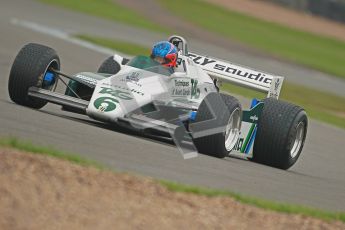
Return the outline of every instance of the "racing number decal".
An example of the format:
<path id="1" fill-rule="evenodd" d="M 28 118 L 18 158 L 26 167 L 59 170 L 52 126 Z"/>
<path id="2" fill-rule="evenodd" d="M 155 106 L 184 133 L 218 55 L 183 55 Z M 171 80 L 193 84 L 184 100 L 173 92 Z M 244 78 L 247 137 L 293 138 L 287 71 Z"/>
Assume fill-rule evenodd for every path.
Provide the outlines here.
<path id="1" fill-rule="evenodd" d="M 94 105 L 99 111 L 103 112 L 107 112 L 115 110 L 116 106 L 116 103 L 120 103 L 119 102 L 117 99 L 109 97 L 100 97 L 94 101 Z"/>
<path id="2" fill-rule="evenodd" d="M 121 90 L 115 90 L 111 88 L 104 87 L 100 87 L 103 88 L 98 92 L 101 94 L 108 94 L 113 97 L 100 97 L 95 100 L 93 104 L 95 108 L 99 110 L 101 112 L 107 112 L 115 110 L 117 106 L 117 104 L 120 104 L 120 101 L 117 99 L 127 100 L 131 100 L 133 99 L 130 93 L 129 92 L 125 92 Z"/>
<path id="3" fill-rule="evenodd" d="M 191 91 L 191 98 L 195 98 L 195 99 L 199 98 L 200 94 L 200 90 L 201 89 L 197 88 L 198 80 L 194 79 L 191 79 L 191 86 L 192 84 Z"/>

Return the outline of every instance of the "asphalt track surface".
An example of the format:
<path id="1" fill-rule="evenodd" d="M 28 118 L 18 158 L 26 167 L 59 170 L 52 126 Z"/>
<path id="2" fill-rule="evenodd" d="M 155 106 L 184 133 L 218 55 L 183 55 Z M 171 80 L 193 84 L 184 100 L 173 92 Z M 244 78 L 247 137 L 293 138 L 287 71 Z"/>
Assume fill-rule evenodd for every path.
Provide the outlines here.
<path id="1" fill-rule="evenodd" d="M 230 190 L 244 194 L 282 202 L 305 205 L 328 210 L 339 211 L 345 211 L 345 153 L 344 149 L 345 131 L 311 120 L 308 132 L 307 141 L 302 154 L 296 165 L 287 171 L 280 170 L 235 158 L 218 159 L 203 155 L 185 161 L 179 152 L 170 141 L 149 138 L 135 135 L 91 120 L 86 117 L 62 111 L 59 106 L 49 105 L 40 110 L 35 110 L 16 105 L 10 101 L 7 90 L 8 74 L 14 58 L 20 47 L 29 42 L 43 43 L 56 49 L 62 61 L 63 71 L 69 73 L 73 73 L 81 71 L 95 71 L 107 55 L 77 45 L 67 41 L 14 25 L 10 22 L 13 17 L 27 21 L 30 14 L 21 12 L 28 12 L 43 8 L 48 9 L 55 9 L 24 1 L 18 1 L 2 1 L 0 9 L 0 124 L 0 136 L 16 136 L 23 139 L 27 139 L 37 144 L 47 145 L 67 151 L 76 153 L 103 163 L 119 171 L 131 172 L 158 178 L 207 187 Z M 61 20 L 65 20 L 71 15 L 87 20 L 86 16 L 55 10 L 50 15 L 61 14 Z M 49 22 L 50 18 L 48 12 L 43 12 L 36 18 L 38 22 Z M 156 39 L 143 30 L 143 37 L 147 35 L 146 39 Z M 122 26 L 125 32 L 131 33 L 131 29 Z M 90 23 L 84 21 L 83 24 L 91 25 L 94 19 L 90 18 Z"/>

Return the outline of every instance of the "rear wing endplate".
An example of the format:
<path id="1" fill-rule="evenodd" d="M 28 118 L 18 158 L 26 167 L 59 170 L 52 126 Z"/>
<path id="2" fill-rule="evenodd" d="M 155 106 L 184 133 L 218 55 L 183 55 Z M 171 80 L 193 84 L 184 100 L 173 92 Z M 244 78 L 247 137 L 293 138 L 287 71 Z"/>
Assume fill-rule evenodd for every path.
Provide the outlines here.
<path id="1" fill-rule="evenodd" d="M 189 57 L 200 67 L 212 77 L 224 82 L 232 83 L 241 86 L 267 93 L 267 97 L 278 98 L 280 93 L 284 78 L 281 76 L 277 76 L 266 73 L 235 64 L 227 62 L 210 57 L 197 54 L 189 52 L 187 55 Z"/>

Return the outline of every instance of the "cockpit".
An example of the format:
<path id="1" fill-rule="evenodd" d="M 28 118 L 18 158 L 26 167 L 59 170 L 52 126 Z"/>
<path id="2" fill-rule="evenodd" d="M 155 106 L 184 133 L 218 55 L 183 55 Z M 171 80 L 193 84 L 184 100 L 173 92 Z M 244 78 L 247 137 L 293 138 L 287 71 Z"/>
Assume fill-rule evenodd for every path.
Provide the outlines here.
<path id="1" fill-rule="evenodd" d="M 167 76 L 169 76 L 174 73 L 174 70 L 173 69 L 162 65 L 156 61 L 147 56 L 140 55 L 131 59 L 126 65 L 136 68 L 148 71 L 159 74 Z"/>

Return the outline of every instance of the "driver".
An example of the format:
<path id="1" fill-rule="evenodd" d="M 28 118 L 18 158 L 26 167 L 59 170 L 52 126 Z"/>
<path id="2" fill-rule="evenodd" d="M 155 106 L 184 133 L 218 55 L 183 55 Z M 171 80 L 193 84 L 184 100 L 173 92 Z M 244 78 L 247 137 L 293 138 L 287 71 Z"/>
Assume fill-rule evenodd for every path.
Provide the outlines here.
<path id="1" fill-rule="evenodd" d="M 151 58 L 164 66 L 168 67 L 172 69 L 176 67 L 177 65 L 177 61 L 178 51 L 176 47 L 171 43 L 167 41 L 163 41 L 156 43 L 152 48 L 151 54 L 150 56 Z"/>

